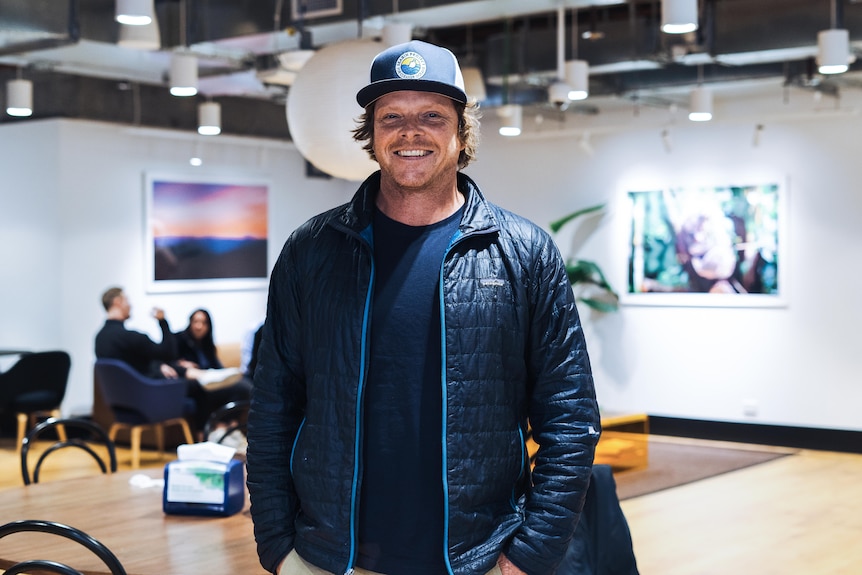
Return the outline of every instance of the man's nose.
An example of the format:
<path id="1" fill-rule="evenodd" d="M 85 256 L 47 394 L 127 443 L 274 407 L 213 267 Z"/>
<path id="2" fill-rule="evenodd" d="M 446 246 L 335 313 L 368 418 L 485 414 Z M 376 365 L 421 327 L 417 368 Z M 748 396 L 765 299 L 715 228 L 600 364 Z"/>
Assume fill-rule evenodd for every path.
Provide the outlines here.
<path id="1" fill-rule="evenodd" d="M 423 132 L 423 128 L 419 118 L 418 117 L 414 118 L 405 118 L 404 123 L 402 127 L 402 133 L 407 134 L 414 134 Z"/>

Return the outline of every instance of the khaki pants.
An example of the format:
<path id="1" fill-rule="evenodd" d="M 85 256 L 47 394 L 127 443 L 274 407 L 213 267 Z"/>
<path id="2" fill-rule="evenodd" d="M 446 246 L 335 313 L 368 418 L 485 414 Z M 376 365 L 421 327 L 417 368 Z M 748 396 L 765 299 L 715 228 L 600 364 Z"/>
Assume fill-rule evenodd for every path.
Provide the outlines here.
<path id="1" fill-rule="evenodd" d="M 279 570 L 278 575 L 336 575 L 315 566 L 301 558 L 296 550 L 292 550 L 284 560 Z M 357 567 L 353 570 L 355 575 L 378 575 L 373 572 Z M 486 575 L 501 575 L 500 569 L 496 564 L 493 569 Z"/>

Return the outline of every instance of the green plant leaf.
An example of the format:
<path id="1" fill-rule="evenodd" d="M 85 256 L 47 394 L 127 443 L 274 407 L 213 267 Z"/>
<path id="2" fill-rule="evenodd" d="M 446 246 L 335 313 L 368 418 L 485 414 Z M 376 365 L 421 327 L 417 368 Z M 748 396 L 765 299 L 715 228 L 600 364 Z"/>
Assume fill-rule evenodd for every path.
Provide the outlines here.
<path id="1" fill-rule="evenodd" d="M 608 291 L 615 296 L 617 295 L 612 288 L 597 264 L 591 261 L 585 260 L 578 260 L 567 263 L 566 270 L 569 281 L 571 285 L 586 283 L 592 284 L 600 287 Z"/>
<path id="2" fill-rule="evenodd" d="M 605 207 L 605 204 L 596 205 L 576 211 L 553 222 L 551 222 L 549 226 L 553 233 L 557 233 L 564 225 L 573 220 L 578 218 L 583 215 L 599 211 Z"/>
<path id="3" fill-rule="evenodd" d="M 569 259 L 566 264 L 566 272 L 570 285 L 574 287 L 580 285 L 594 286 L 600 292 L 596 295 L 586 295 L 582 294 L 577 296 L 578 301 L 595 310 L 607 313 L 617 311 L 619 307 L 619 296 L 613 289 L 596 263 L 586 260 L 577 260 Z M 556 233 L 566 224 L 584 215 L 594 213 L 603 209 L 606 204 L 599 204 L 576 211 L 553 222 L 549 226 L 553 233 Z"/>
<path id="4" fill-rule="evenodd" d="M 609 313 L 617 311 L 619 307 L 618 300 L 607 301 L 594 298 L 578 298 L 578 302 L 579 300 L 589 307 L 600 312 Z"/>

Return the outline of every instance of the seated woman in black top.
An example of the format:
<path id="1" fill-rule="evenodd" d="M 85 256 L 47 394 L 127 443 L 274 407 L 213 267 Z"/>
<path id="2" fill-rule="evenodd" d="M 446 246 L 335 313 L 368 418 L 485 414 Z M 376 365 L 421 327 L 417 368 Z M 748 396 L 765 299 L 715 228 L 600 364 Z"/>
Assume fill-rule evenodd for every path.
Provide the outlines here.
<path id="1" fill-rule="evenodd" d="M 172 363 L 178 372 L 190 369 L 223 369 L 223 365 L 218 357 L 216 347 L 214 343 L 211 316 L 206 309 L 197 309 L 189 316 L 189 324 L 183 331 L 174 334 L 177 344 L 178 359 Z M 250 399 L 251 385 L 246 379 L 233 378 L 230 385 L 223 387 L 203 386 L 206 391 L 204 405 L 199 405 L 198 422 L 201 428 L 205 424 L 211 413 L 226 403 Z"/>
<path id="2" fill-rule="evenodd" d="M 177 363 L 183 367 L 195 367 L 203 369 L 209 369 L 214 368 L 219 369 L 224 367 L 218 357 L 212 333 L 212 321 L 209 312 L 203 309 L 197 309 L 190 315 L 188 327 L 181 332 L 174 334 L 177 341 L 177 352 L 178 358 Z"/>

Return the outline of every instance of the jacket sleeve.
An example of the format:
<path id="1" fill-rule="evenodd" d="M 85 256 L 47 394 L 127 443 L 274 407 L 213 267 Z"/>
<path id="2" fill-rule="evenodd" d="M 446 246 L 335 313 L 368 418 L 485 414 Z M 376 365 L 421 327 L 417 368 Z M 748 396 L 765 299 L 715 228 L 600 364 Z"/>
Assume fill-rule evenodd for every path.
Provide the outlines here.
<path id="1" fill-rule="evenodd" d="M 291 450 L 301 422 L 305 404 L 305 393 L 301 367 L 298 363 L 297 342 L 291 335 L 298 332 L 298 306 L 292 272 L 294 265 L 289 256 L 289 239 L 271 275 L 267 315 L 263 330 L 248 422 L 247 481 L 251 502 L 250 508 L 261 566 L 274 573 L 280 563 L 293 547 L 295 531 L 294 520 L 298 510 L 298 504 L 290 469 Z"/>
<path id="2" fill-rule="evenodd" d="M 528 416 L 533 436 L 539 447 L 532 474 L 532 483 L 526 495 L 524 520 L 504 553 L 517 566 L 530 575 L 552 574 L 565 555 L 568 544 L 574 533 L 583 505 L 600 430 L 600 420 L 591 370 L 582 328 L 563 260 L 552 240 L 542 231 L 534 241 L 539 253 L 530 272 L 531 316 L 528 356 L 530 395 Z"/>

